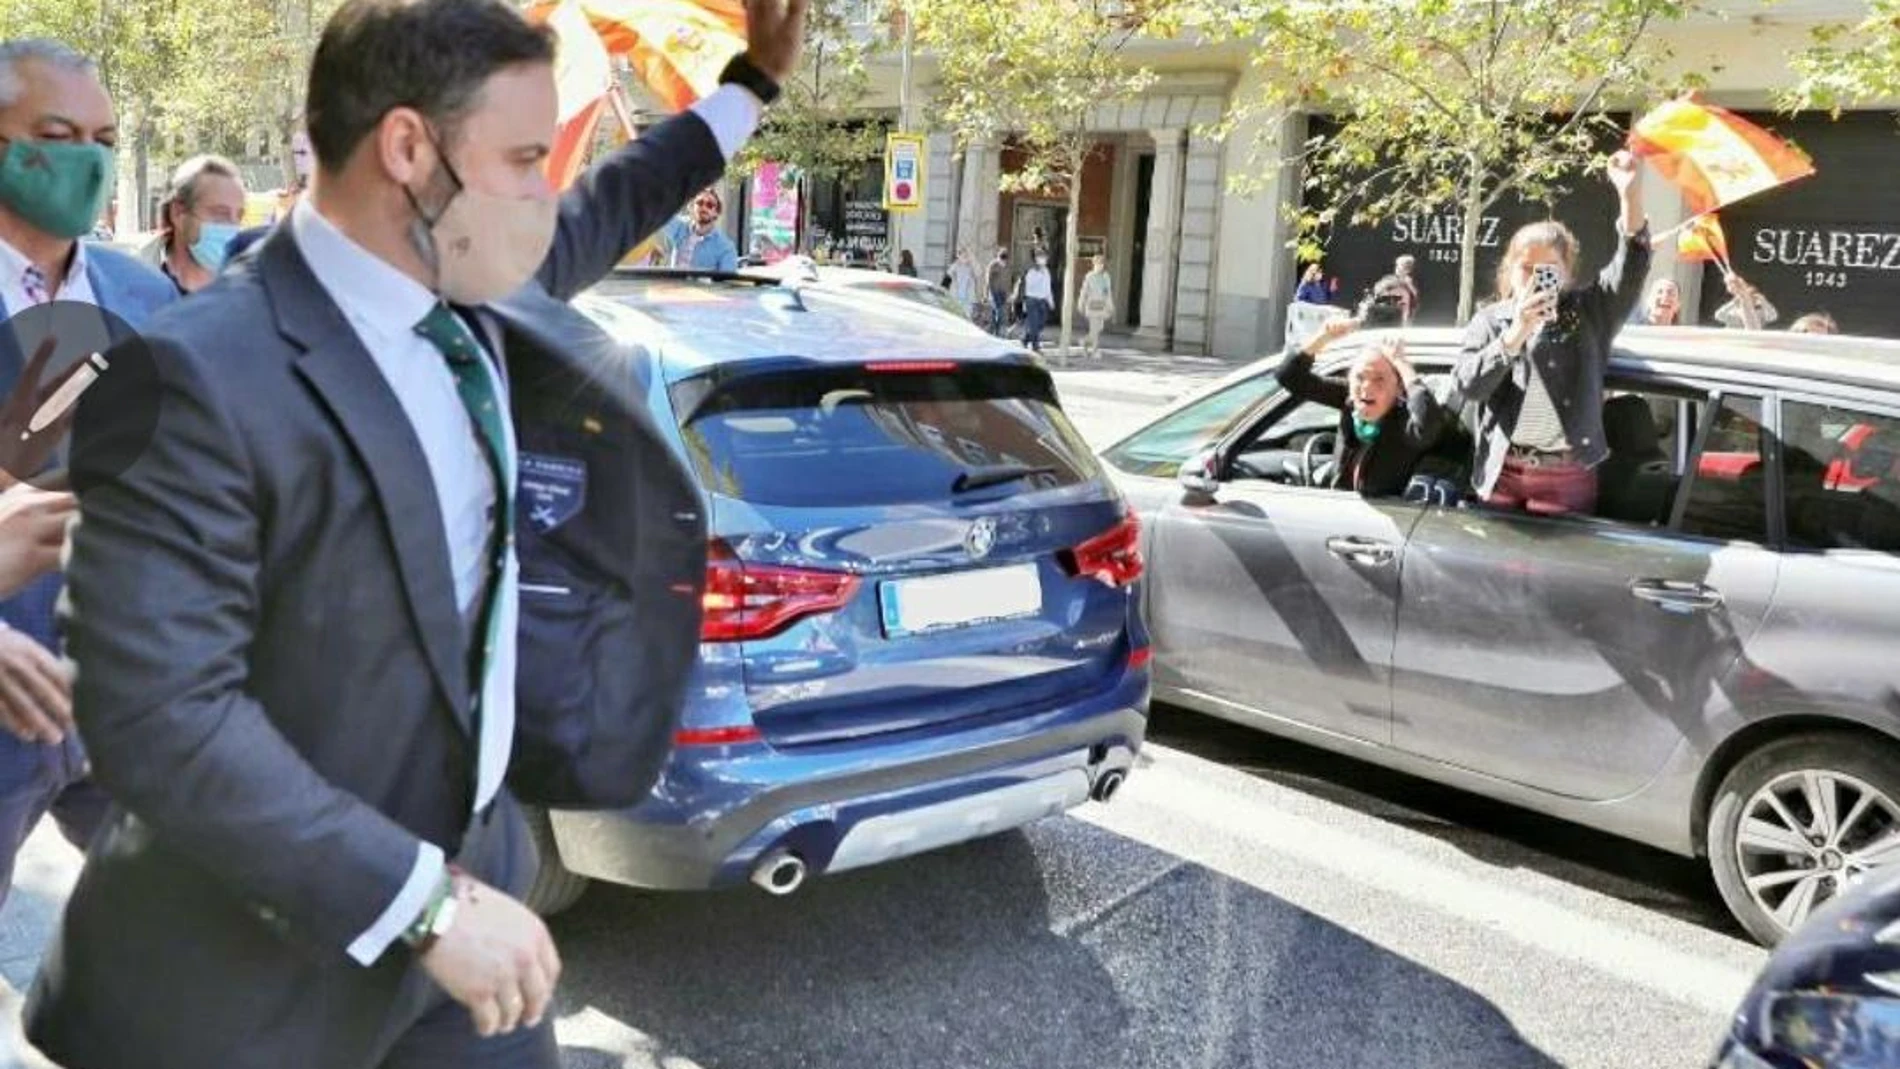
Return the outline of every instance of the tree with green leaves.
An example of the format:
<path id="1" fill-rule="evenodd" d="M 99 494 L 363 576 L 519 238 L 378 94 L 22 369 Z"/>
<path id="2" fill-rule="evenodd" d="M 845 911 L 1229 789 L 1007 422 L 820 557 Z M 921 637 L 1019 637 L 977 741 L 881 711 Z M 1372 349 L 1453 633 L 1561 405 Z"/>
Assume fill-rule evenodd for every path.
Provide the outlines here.
<path id="1" fill-rule="evenodd" d="M 867 162 L 883 150 L 885 127 L 864 120 L 864 107 L 872 86 L 866 62 L 881 38 L 857 31 L 852 22 L 864 5 L 853 0 L 813 0 L 807 14 L 804 52 L 799 71 L 783 86 L 781 99 L 768 111 L 763 125 L 734 163 L 740 174 L 753 175 L 762 163 L 775 162 L 792 167 L 799 176 L 806 219 L 800 219 L 801 231 L 807 228 L 812 188 L 856 176 Z"/>
<path id="2" fill-rule="evenodd" d="M 1483 214 L 1508 194 L 1543 201 L 1597 160 L 1614 128 L 1605 107 L 1653 94 L 1666 49 L 1656 29 L 1699 6 L 1698 0 L 1395 0 L 1381 3 L 1314 3 L 1309 0 L 1220 0 L 1211 20 L 1251 46 L 1253 63 L 1265 76 L 1259 96 L 1237 102 L 1228 122 L 1267 118 L 1270 132 L 1295 112 L 1320 112 L 1336 120 L 1328 129 L 1308 137 L 1291 160 L 1276 141 L 1255 147 L 1261 167 L 1303 166 L 1305 190 L 1325 200 L 1325 208 L 1297 208 L 1301 258 L 1318 258 L 1320 237 L 1334 224 L 1370 225 L 1400 215 L 1455 212 L 1461 217 L 1459 323 L 1471 317 L 1476 296 L 1476 257 Z"/>
<path id="3" fill-rule="evenodd" d="M 1023 166 L 1002 178 L 1002 190 L 1048 190 L 1066 193 L 1068 204 L 1060 346 L 1065 355 L 1073 338 L 1079 221 L 1084 167 L 1096 147 L 1089 117 L 1098 107 L 1133 98 L 1154 82 L 1154 73 L 1126 56 L 1128 45 L 1140 35 L 1165 35 L 1177 28 L 1176 3 L 1160 0 L 1132 4 L 1122 0 L 1016 0 L 1012 3 L 982 3 L 969 0 L 903 0 L 916 25 L 917 44 L 937 60 L 936 121 L 952 130 L 960 144 L 1008 141 L 1023 152 Z"/>
<path id="4" fill-rule="evenodd" d="M 1792 65 L 1801 79 L 1785 101 L 1793 106 L 1825 108 L 1836 111 L 1851 105 L 1900 96 L 1900 0 L 1871 0 L 1862 18 L 1856 23 L 1829 23 L 1815 28 L 1813 47 L 1795 57 Z"/>

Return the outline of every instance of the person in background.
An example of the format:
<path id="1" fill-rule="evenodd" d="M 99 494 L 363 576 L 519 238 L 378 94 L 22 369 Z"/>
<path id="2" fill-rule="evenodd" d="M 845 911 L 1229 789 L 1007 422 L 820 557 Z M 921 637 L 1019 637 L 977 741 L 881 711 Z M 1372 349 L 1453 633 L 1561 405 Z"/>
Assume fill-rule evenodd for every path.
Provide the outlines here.
<path id="1" fill-rule="evenodd" d="M 1834 335 L 1840 333 L 1839 327 L 1831 315 L 1825 312 L 1817 312 L 1802 315 L 1790 325 L 1789 331 L 1795 333 Z"/>
<path id="2" fill-rule="evenodd" d="M 918 278 L 918 270 L 911 250 L 904 249 L 900 251 L 898 267 L 898 274 L 913 278 Z"/>
<path id="3" fill-rule="evenodd" d="M 1589 513 L 1597 499 L 1596 468 L 1608 455 L 1603 424 L 1604 383 L 1612 342 L 1638 301 L 1651 257 L 1638 161 L 1626 150 L 1610 158 L 1606 171 L 1620 201 L 1617 251 L 1598 278 L 1583 286 L 1572 286 L 1579 257 L 1578 241 L 1566 226 L 1553 220 L 1522 226 L 1510 241 L 1498 273 L 1499 300 L 1478 312 L 1468 326 L 1454 380 L 1460 402 L 1480 405 L 1473 480 L 1479 496 L 1494 506 L 1543 513 Z M 1539 269 L 1554 274 L 1555 288 L 1537 285 Z"/>
<path id="4" fill-rule="evenodd" d="M 1037 252 L 1033 265 L 1024 275 L 1021 283 L 1025 309 L 1025 329 L 1024 342 L 1027 347 L 1039 354 L 1042 350 L 1042 333 L 1054 304 L 1054 289 L 1046 252 Z"/>
<path id="5" fill-rule="evenodd" d="M 959 249 L 957 255 L 948 272 L 946 287 L 969 318 L 975 318 L 979 289 L 979 277 L 967 246 Z"/>
<path id="6" fill-rule="evenodd" d="M 1421 296 L 1415 273 L 1417 260 L 1411 255 L 1400 255 L 1395 261 L 1393 274 L 1403 283 L 1407 296 L 1406 322 L 1409 324 L 1415 318 L 1421 303 Z"/>
<path id="7" fill-rule="evenodd" d="M 10 318 L 50 300 L 96 304 L 136 331 L 178 296 L 164 278 L 128 254 L 79 240 L 94 226 L 112 191 L 117 130 L 114 108 L 93 62 L 60 43 L 42 39 L 0 40 L 0 232 L 0 313 Z M 0 584 L 0 642 L 0 735 L 0 902 L 4 902 L 16 854 L 41 817 L 51 813 L 64 837 L 83 852 L 104 818 L 110 801 L 87 775 L 87 757 L 74 730 L 71 675 L 59 659 L 64 649 L 55 625 L 55 607 L 64 585 L 56 567 L 74 498 L 19 483 L 0 493 L 0 550 L 13 557 Z M 24 353 L 0 362 L 0 393 L 10 393 L 22 377 Z M 40 161 L 44 182 L 22 164 L 30 156 Z"/>
<path id="8" fill-rule="evenodd" d="M 999 337 L 1005 336 L 1007 327 L 1006 313 L 1012 287 L 1007 248 L 999 247 L 986 269 L 986 281 L 990 302 L 990 332 Z"/>
<path id="9" fill-rule="evenodd" d="M 1759 290 L 1736 273 L 1731 272 L 1725 276 L 1725 285 L 1732 298 L 1716 310 L 1713 317 L 1725 327 L 1758 330 L 1773 324 L 1778 318 L 1778 311 Z"/>
<path id="10" fill-rule="evenodd" d="M 231 240 L 238 234 L 245 206 L 245 191 L 238 167 L 227 158 L 204 154 L 187 160 L 174 171 L 167 195 L 160 209 L 160 232 L 142 251 L 145 260 L 170 279 L 180 295 L 192 294 L 210 284 L 225 265 Z"/>
<path id="11" fill-rule="evenodd" d="M 245 250 L 269 233 L 273 227 L 283 220 L 288 218 L 306 189 L 308 182 L 307 176 L 299 176 L 291 186 L 279 192 L 276 214 L 271 222 L 244 229 L 235 235 L 226 249 L 227 263 L 234 260 Z"/>
<path id="12" fill-rule="evenodd" d="M 707 271 L 732 272 L 738 269 L 738 258 L 735 244 L 717 227 L 723 211 L 723 202 L 716 189 L 708 188 L 696 197 L 689 211 L 689 219 L 678 219 L 669 224 L 662 237 L 669 252 L 664 266 Z"/>
<path id="13" fill-rule="evenodd" d="M 1353 362 L 1345 382 L 1320 377 L 1312 371 L 1316 357 L 1332 343 L 1360 328 L 1360 320 L 1343 315 L 1328 322 L 1308 342 L 1289 346 L 1276 378 L 1293 397 L 1340 410 L 1339 441 L 1328 486 L 1350 489 L 1368 498 L 1403 495 L 1420 458 L 1434 447 L 1445 425 L 1447 414 L 1404 355 L 1404 343 L 1394 335 L 1367 346 Z"/>
<path id="14" fill-rule="evenodd" d="M 1661 326 L 1679 326 L 1680 308 L 1680 288 L 1673 279 L 1659 278 L 1651 284 L 1643 302 L 1631 316 L 1630 325 Z"/>
<path id="15" fill-rule="evenodd" d="M 1316 263 L 1308 265 L 1304 272 L 1294 298 L 1295 302 L 1314 304 L 1330 304 L 1330 293 L 1325 282 L 1325 278 L 1321 265 Z"/>
<path id="16" fill-rule="evenodd" d="M 1082 280 L 1080 296 L 1080 309 L 1087 320 L 1087 338 L 1084 352 L 1091 357 L 1100 357 L 1100 338 L 1103 330 L 1114 315 L 1114 299 L 1112 279 L 1107 269 L 1105 255 L 1097 254 L 1092 257 L 1092 268 Z"/>

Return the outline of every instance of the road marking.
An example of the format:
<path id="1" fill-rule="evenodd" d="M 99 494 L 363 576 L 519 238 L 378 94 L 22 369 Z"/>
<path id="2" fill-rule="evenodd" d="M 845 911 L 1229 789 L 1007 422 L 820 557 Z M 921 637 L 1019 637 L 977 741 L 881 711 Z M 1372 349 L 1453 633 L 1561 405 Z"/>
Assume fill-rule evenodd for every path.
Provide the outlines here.
<path id="1" fill-rule="evenodd" d="M 1266 854 L 1297 859 L 1311 870 L 1324 870 L 1385 894 L 1490 930 L 1525 947 L 1581 964 L 1629 985 L 1641 987 L 1688 1006 L 1723 1015 L 1733 1011 L 1753 978 L 1753 967 L 1716 961 L 1679 950 L 1656 939 L 1500 883 L 1495 868 L 1481 878 L 1442 861 L 1377 841 L 1337 825 L 1297 815 L 1246 794 L 1272 787 L 1218 764 L 1152 744 L 1145 751 L 1156 758 L 1153 767 L 1131 778 L 1114 806 L 1086 806 L 1075 815 L 1103 828 L 1175 854 L 1273 894 L 1259 875 L 1229 853 L 1204 848 L 1205 837 L 1154 835 L 1155 817 L 1189 820 L 1215 839 L 1240 840 Z M 1319 803 L 1342 814 L 1342 823 L 1378 821 L 1345 807 Z M 1250 787 L 1247 793 L 1221 788 L 1222 782 Z"/>

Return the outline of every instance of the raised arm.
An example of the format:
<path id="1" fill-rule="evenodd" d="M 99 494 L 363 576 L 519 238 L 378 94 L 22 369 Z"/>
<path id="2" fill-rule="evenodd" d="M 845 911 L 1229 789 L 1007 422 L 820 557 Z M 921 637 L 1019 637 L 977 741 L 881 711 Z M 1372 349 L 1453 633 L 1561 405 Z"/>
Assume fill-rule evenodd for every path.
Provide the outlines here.
<path id="1" fill-rule="evenodd" d="M 1461 404 L 1487 402 L 1509 378 L 1512 363 L 1521 352 L 1521 348 L 1507 348 L 1506 333 L 1494 315 L 1480 312 L 1467 326 L 1460 358 L 1452 371 L 1455 390 Z"/>
<path id="2" fill-rule="evenodd" d="M 1321 404 L 1344 411 L 1349 401 L 1349 390 L 1343 382 L 1323 378 L 1314 373 L 1313 367 L 1316 356 L 1335 340 L 1357 329 L 1357 322 L 1349 317 L 1340 317 L 1326 322 L 1315 335 L 1303 344 L 1290 344 L 1276 375 L 1278 381 L 1290 394 L 1304 401 Z"/>
<path id="3" fill-rule="evenodd" d="M 551 295 L 565 301 L 597 282 L 700 190 L 719 180 L 731 158 L 758 127 L 764 104 L 751 90 L 728 83 L 694 104 L 689 112 L 658 125 L 589 170 L 562 198 L 555 239 L 537 277 Z M 780 86 L 795 72 L 802 49 L 809 0 L 744 0 L 747 32 L 746 59 L 754 71 Z"/>
<path id="4" fill-rule="evenodd" d="M 1612 329 L 1616 329 L 1626 322 L 1639 302 L 1652 257 L 1648 233 L 1648 220 L 1641 203 L 1642 187 L 1640 164 L 1629 151 L 1618 151 L 1609 161 L 1607 173 L 1619 196 L 1618 240 L 1615 254 L 1597 278 L 1596 288 L 1604 300 Z"/>
<path id="5" fill-rule="evenodd" d="M 413 916 L 402 894 L 442 864 L 440 851 L 319 774 L 279 732 L 247 689 L 249 644 L 259 613 L 260 527 L 253 472 L 231 413 L 237 400 L 223 396 L 186 352 L 161 339 L 147 339 L 159 383 L 105 375 L 85 395 L 75 431 L 71 466 L 83 517 L 71 535 L 66 609 L 69 651 L 77 666 L 74 713 L 98 780 L 115 801 L 149 827 L 154 837 L 215 875 L 237 896 L 282 916 L 304 935 L 369 964 Z M 152 409 L 155 390 L 158 423 L 148 446 L 127 440 L 140 422 L 122 414 Z M 401 916 L 390 937 L 367 949 L 359 940 L 388 916 Z M 139 459 L 116 477 L 104 466 L 128 454 Z"/>

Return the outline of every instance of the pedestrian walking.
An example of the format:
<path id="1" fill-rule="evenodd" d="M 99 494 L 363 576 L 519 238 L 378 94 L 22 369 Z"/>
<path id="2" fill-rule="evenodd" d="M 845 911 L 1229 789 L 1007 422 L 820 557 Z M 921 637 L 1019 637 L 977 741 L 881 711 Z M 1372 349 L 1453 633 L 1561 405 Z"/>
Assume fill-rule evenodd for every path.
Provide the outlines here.
<path id="1" fill-rule="evenodd" d="M 10 319 L 51 300 L 97 305 L 134 330 L 177 297 L 164 278 L 128 254 L 83 241 L 112 195 L 114 108 L 92 62 L 62 44 L 42 39 L 0 40 L 0 252 L 0 309 Z M 4 903 L 18 850 L 42 817 L 50 812 L 66 840 L 84 851 L 108 809 L 107 797 L 85 774 L 87 760 L 72 722 L 70 676 L 63 666 L 53 612 L 64 582 L 52 568 L 73 506 L 71 497 L 17 484 L 0 495 L 0 552 L 14 559 L 0 574 L 0 679 L 12 680 L 0 693 L 0 822 L 0 903 Z M 0 393 L 18 389 L 39 342 L 17 336 L 17 322 L 0 354 Z"/>
<path id="2" fill-rule="evenodd" d="M 160 212 L 161 222 L 158 234 L 142 251 L 148 263 L 169 278 L 181 296 L 193 293 L 212 283 L 224 266 L 231 241 L 238 235 L 245 205 L 245 192 L 240 171 L 232 161 L 215 155 L 200 155 L 184 162 L 174 173 Z"/>
<path id="3" fill-rule="evenodd" d="M 1039 354 L 1042 350 L 1042 333 L 1047 323 L 1054 299 L 1053 281 L 1048 266 L 1048 256 L 1040 252 L 1020 282 L 1025 311 L 1025 327 L 1024 342 L 1027 347 Z"/>
<path id="4" fill-rule="evenodd" d="M 1597 498 L 1596 468 L 1608 455 L 1603 424 L 1604 383 L 1612 342 L 1636 304 L 1650 261 L 1647 218 L 1642 208 L 1639 163 L 1630 153 L 1621 150 L 1611 158 L 1606 172 L 1621 201 L 1617 251 L 1598 278 L 1583 286 L 1571 286 L 1579 256 L 1578 242 L 1567 228 L 1554 220 L 1526 225 L 1512 237 L 1498 273 L 1499 300 L 1479 311 L 1468 326 L 1453 380 L 1463 401 L 1480 405 L 1474 479 L 1479 495 L 1495 506 L 1544 513 L 1589 513 Z"/>
<path id="5" fill-rule="evenodd" d="M 117 479 L 79 480 L 100 458 L 82 434 L 72 457 L 85 517 L 69 548 L 76 717 L 114 804 L 24 1010 L 28 1037 L 57 1063 L 89 1069 L 554 1069 L 560 1061 L 547 1011 L 561 963 L 544 925 L 518 898 L 534 878 L 535 856 L 515 791 L 543 804 L 626 805 L 645 795 L 665 756 L 694 659 L 705 537 L 695 487 L 642 409 L 599 358 L 611 341 L 568 304 L 725 170 L 794 66 L 804 31 L 805 0 L 746 0 L 748 51 L 725 68 L 720 88 L 602 160 L 558 199 L 539 163 L 555 132 L 554 39 L 504 0 L 347 0 L 324 26 L 311 67 L 305 111 L 319 172 L 288 225 L 178 314 L 158 317 L 144 334 L 155 377 L 96 380 L 100 411 L 115 411 L 128 390 L 160 390 L 151 444 Z M 613 656 L 591 661 L 580 636 L 616 635 Z M 586 501 L 554 529 L 537 503 Z M 521 596 L 521 574 L 570 591 Z M 571 704 L 617 694 L 612 715 Z"/>
<path id="6" fill-rule="evenodd" d="M 1007 248 L 998 248 L 986 270 L 986 280 L 990 303 L 990 332 L 999 337 L 1005 336 L 1007 325 L 1006 312 L 1011 293 L 1011 280 Z"/>
<path id="7" fill-rule="evenodd" d="M 1092 269 L 1083 279 L 1081 289 L 1081 309 L 1087 321 L 1086 354 L 1092 357 L 1100 357 L 1100 340 L 1103 329 L 1113 317 L 1114 303 L 1112 279 L 1107 270 L 1105 255 L 1098 254 L 1092 257 Z"/>
<path id="8" fill-rule="evenodd" d="M 959 248 L 956 258 L 947 274 L 948 278 L 947 287 L 955 300 L 972 320 L 976 320 L 979 285 L 978 273 L 967 247 Z"/>
<path id="9" fill-rule="evenodd" d="M 1409 324 L 1416 316 L 1421 306 L 1421 295 L 1416 276 L 1416 258 L 1411 255 L 1401 255 L 1395 259 L 1393 274 L 1403 285 L 1406 295 L 1405 321 Z"/>

